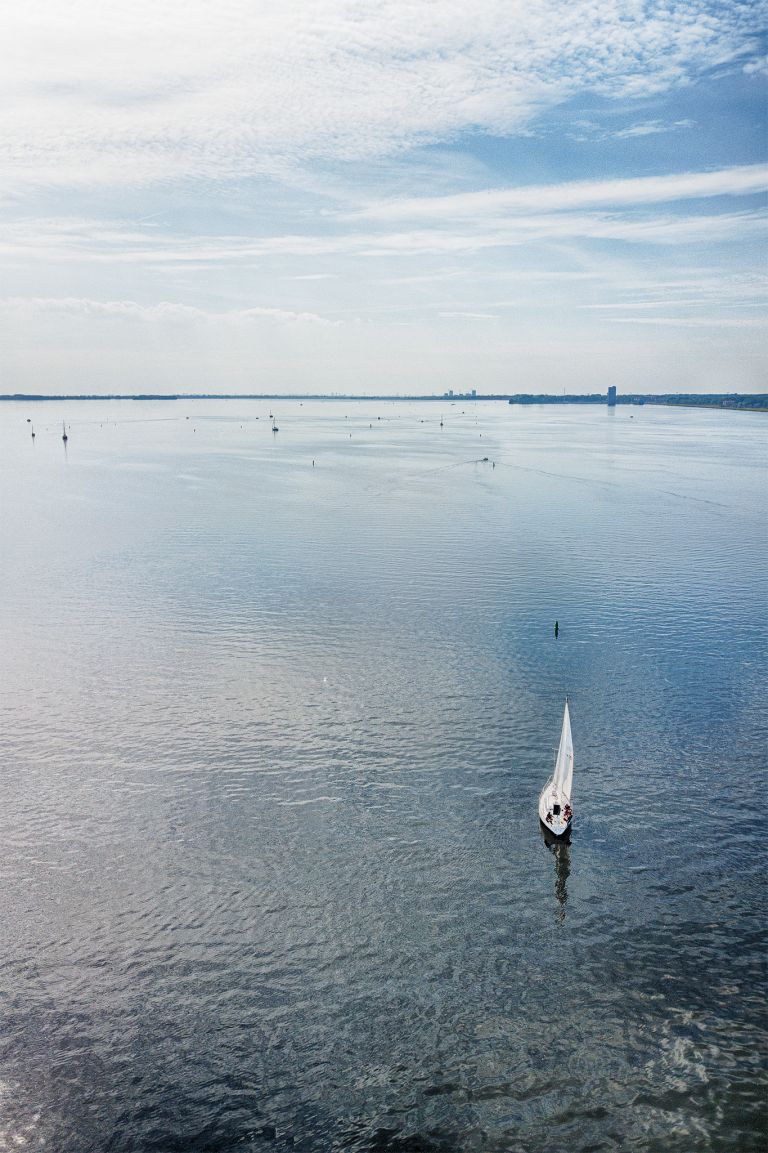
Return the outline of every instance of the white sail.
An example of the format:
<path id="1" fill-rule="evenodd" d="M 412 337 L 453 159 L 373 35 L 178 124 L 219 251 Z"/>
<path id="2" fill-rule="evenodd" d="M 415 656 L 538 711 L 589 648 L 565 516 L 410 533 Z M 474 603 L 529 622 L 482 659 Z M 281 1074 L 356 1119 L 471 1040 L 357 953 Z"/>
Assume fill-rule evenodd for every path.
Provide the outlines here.
<path id="1" fill-rule="evenodd" d="M 573 762 L 574 758 L 568 704 L 566 699 L 563 724 L 553 778 L 554 787 L 570 801 L 571 795 L 573 772 Z"/>

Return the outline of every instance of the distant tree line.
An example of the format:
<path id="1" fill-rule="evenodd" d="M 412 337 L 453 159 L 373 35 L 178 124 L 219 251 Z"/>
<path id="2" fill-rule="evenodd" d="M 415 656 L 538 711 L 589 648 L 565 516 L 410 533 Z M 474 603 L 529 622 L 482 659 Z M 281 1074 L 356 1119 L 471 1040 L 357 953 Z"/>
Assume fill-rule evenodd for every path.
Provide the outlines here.
<path id="1" fill-rule="evenodd" d="M 768 410 L 768 394 L 700 394 L 690 393 L 668 394 L 616 394 L 616 404 L 625 404 L 638 405 L 651 404 L 759 410 Z M 591 393 L 578 395 L 518 394 L 509 397 L 509 404 L 606 404 L 606 394 Z"/>
<path id="2" fill-rule="evenodd" d="M 167 394 L 74 394 L 61 395 L 17 393 L 13 394 L 0 394 L 0 401 L 86 401 L 131 400 L 154 401 L 197 400 L 312 400 L 411 401 L 477 401 L 507 401 L 512 404 L 607 404 L 606 393 L 596 393 L 575 395 L 543 394 L 477 394 L 431 395 L 312 394 L 303 393 L 287 394 L 265 393 L 242 394 L 199 393 Z M 616 393 L 616 404 L 642 405 L 647 404 L 727 408 L 768 411 L 768 394 L 702 394 L 696 393 L 650 394 Z"/>

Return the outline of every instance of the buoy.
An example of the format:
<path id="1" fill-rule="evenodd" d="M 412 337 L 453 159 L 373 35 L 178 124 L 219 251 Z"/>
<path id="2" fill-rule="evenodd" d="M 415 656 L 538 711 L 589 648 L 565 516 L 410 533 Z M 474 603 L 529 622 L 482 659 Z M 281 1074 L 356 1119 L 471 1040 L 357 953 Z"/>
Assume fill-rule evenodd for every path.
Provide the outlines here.
<path id="1" fill-rule="evenodd" d="M 554 629 L 554 633 L 556 638 L 558 637 L 559 629 L 559 623 L 556 619 Z"/>

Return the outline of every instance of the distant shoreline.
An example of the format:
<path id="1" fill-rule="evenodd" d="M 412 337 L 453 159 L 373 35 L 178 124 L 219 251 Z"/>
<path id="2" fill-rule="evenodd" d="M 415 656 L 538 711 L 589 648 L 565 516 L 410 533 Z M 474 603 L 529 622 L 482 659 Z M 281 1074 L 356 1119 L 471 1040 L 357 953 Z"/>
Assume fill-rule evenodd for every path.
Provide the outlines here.
<path id="1" fill-rule="evenodd" d="M 0 394 L 0 401 L 28 403 L 45 402 L 100 401 L 159 401 L 163 402 L 196 400 L 237 401 L 251 400 L 266 401 L 338 401 L 437 402 L 442 404 L 462 402 L 471 403 L 492 401 L 524 405 L 554 404 L 559 405 L 587 404 L 608 406 L 605 394 L 567 395 L 541 394 L 401 394 L 397 395 L 359 394 L 257 393 L 225 394 L 197 393 L 162 394 L 71 394 L 59 395 L 16 393 L 12 394 Z M 671 394 L 631 394 L 616 395 L 616 405 L 661 405 L 675 407 L 696 407 L 761 412 L 768 412 L 768 394 L 697 394 L 693 393 Z"/>

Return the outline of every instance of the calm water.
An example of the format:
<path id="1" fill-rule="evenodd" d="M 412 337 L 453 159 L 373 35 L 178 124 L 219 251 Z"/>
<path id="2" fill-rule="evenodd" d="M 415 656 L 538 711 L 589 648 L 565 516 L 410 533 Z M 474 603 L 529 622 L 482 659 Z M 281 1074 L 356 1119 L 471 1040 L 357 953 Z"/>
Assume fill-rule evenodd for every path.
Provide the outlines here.
<path id="1" fill-rule="evenodd" d="M 3 404 L 0 469 L 2 586 L 0 848 L 0 1150 L 346 1153 L 759 1150 L 766 1139 L 765 868 L 762 804 L 766 745 L 766 416 L 726 412 L 444 404 L 417 403 L 277 403 L 278 434 L 271 434 L 267 402 Z M 552 767 L 566 692 L 570 697 L 576 758 L 572 844 L 546 847 L 537 822 L 536 797 Z"/>

